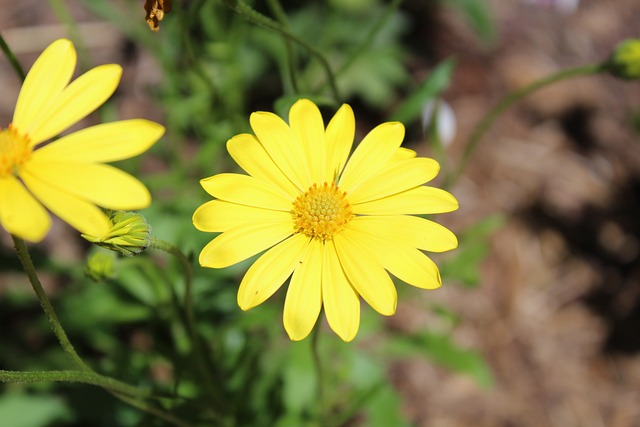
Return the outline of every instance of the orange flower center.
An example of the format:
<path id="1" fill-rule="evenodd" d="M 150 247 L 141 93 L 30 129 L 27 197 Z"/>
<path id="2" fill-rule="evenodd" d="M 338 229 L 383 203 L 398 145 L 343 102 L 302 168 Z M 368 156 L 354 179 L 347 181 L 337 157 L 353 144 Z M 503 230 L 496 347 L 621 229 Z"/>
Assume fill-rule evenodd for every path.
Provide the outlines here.
<path id="1" fill-rule="evenodd" d="M 30 146 L 28 137 L 21 135 L 10 125 L 7 129 L 0 129 L 0 177 L 7 177 L 13 174 L 31 157 L 32 151 Z"/>
<path id="2" fill-rule="evenodd" d="M 338 187 L 333 182 L 330 186 L 326 181 L 321 187 L 316 184 L 310 187 L 308 191 L 298 197 L 293 203 L 293 209 L 291 212 L 294 223 L 294 228 L 296 233 L 302 233 L 310 237 L 322 240 L 328 240 L 332 239 L 334 235 L 343 229 L 345 225 L 352 219 L 353 215 L 351 207 L 346 197 L 346 192 L 340 192 Z"/>

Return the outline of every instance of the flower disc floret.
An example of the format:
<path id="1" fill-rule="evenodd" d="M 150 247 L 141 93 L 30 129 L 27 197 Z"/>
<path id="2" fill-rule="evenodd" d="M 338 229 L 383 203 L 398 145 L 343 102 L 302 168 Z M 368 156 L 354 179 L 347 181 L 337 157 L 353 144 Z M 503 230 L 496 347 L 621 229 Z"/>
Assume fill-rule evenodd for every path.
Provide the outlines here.
<path id="1" fill-rule="evenodd" d="M 353 216 L 351 207 L 346 197 L 346 192 L 341 192 L 335 183 L 329 184 L 326 182 L 320 186 L 313 184 L 308 191 L 298 197 L 293 204 L 294 208 L 291 212 L 293 217 L 295 233 L 301 233 L 306 235 L 323 241 L 332 239 L 335 234 L 341 231 Z"/>
<path id="2" fill-rule="evenodd" d="M 8 129 L 0 130 L 0 178 L 4 178 L 15 174 L 20 167 L 31 157 L 32 152 L 28 138 L 21 135 L 10 125 Z"/>

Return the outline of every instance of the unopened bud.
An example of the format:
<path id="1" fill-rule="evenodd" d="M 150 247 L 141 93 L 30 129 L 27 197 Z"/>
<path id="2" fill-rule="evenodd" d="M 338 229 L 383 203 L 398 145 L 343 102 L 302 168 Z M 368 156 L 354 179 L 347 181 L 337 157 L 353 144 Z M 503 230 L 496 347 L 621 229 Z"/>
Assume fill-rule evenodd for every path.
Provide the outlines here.
<path id="1" fill-rule="evenodd" d="M 94 236 L 82 234 L 83 238 L 99 246 L 119 253 L 126 256 L 132 256 L 138 254 L 148 247 L 150 242 L 150 228 L 145 219 L 141 214 L 134 212 L 116 211 L 111 213 L 110 218 L 112 226 L 108 233 L 102 236 Z"/>
<path id="2" fill-rule="evenodd" d="M 115 277 L 115 255 L 101 251 L 91 254 L 87 259 L 84 271 L 89 278 L 96 282 L 104 282 Z"/>
<path id="3" fill-rule="evenodd" d="M 627 80 L 635 80 L 640 79 L 640 39 L 627 39 L 618 44 L 607 63 L 609 72 L 615 76 Z"/>

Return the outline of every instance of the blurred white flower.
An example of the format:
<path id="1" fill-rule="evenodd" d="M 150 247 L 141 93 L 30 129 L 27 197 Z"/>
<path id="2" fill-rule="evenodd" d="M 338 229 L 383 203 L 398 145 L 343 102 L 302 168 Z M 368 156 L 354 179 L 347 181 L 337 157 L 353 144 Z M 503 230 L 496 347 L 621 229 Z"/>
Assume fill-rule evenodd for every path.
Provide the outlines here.
<path id="1" fill-rule="evenodd" d="M 435 98 L 426 103 L 422 112 L 422 126 L 424 135 L 429 136 L 433 126 L 436 126 L 436 133 L 441 145 L 445 147 L 449 145 L 454 139 L 456 131 L 456 120 L 454 112 L 450 105 L 445 101 L 439 98 Z"/>

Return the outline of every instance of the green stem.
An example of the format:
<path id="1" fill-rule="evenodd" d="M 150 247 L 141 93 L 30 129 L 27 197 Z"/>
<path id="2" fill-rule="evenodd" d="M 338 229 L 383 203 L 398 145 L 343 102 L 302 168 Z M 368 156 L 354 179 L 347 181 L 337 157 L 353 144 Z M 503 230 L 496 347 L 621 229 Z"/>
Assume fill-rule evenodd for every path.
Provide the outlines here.
<path id="1" fill-rule="evenodd" d="M 70 38 L 74 43 L 79 54 L 78 56 L 81 69 L 86 70 L 90 69 L 90 64 L 85 60 L 88 56 L 77 24 L 63 0 L 48 0 L 49 4 L 56 17 L 66 28 Z"/>
<path id="2" fill-rule="evenodd" d="M 466 167 L 481 138 L 499 116 L 512 105 L 528 95 L 550 84 L 575 77 L 597 74 L 605 70 L 605 64 L 590 64 L 590 65 L 567 69 L 558 72 L 536 81 L 505 96 L 498 104 L 493 107 L 475 127 L 469 138 L 461 159 L 456 171 L 448 177 L 445 183 L 445 187 L 449 188 L 454 185 Z"/>
<path id="3" fill-rule="evenodd" d="M 209 390 L 210 395 L 215 399 L 218 404 L 223 403 L 216 387 L 211 382 L 213 375 L 210 371 L 203 355 L 203 346 L 197 331 L 195 313 L 193 307 L 192 276 L 192 266 L 190 261 L 186 255 L 177 247 L 163 240 L 152 238 L 149 245 L 150 248 L 161 250 L 175 257 L 181 265 L 185 276 L 185 290 L 183 299 L 183 303 L 187 329 L 190 337 L 193 344 L 198 368 L 203 376 L 203 380 Z"/>
<path id="4" fill-rule="evenodd" d="M 312 352 L 314 364 L 316 372 L 317 390 L 316 388 L 317 398 L 317 402 L 319 410 L 319 419 L 320 425 L 325 425 L 325 416 L 326 412 L 325 407 L 326 402 L 325 402 L 322 360 L 320 355 L 319 340 L 320 332 L 321 328 L 319 322 L 314 328 L 312 338 Z"/>
<path id="5" fill-rule="evenodd" d="M 291 40 L 283 36 L 287 53 L 287 61 L 290 81 L 294 94 L 299 92 L 297 79 L 296 58 L 295 52 L 293 48 Z M 287 16 L 279 0 L 268 0 L 268 4 L 272 12 L 280 24 L 286 29 L 288 28 L 289 24 Z"/>
<path id="6" fill-rule="evenodd" d="M 0 33 L 0 48 L 7 58 L 14 69 L 19 78 L 24 82 L 26 75 L 15 55 L 6 42 L 2 35 Z"/>
<path id="7" fill-rule="evenodd" d="M 81 371 L 65 371 L 69 373 L 73 372 L 77 381 L 90 383 L 103 387 L 119 399 L 141 410 L 145 411 L 180 427 L 188 427 L 188 425 L 159 409 L 153 407 L 142 401 L 138 400 L 139 397 L 150 397 L 150 392 L 127 384 L 114 379 L 97 374 L 82 360 L 69 340 L 38 278 L 31 258 L 24 241 L 16 236 L 12 235 L 13 242 L 19 259 L 26 273 L 30 283 L 50 324 L 55 335 L 64 351 L 73 362 Z M 20 64 L 0 33 L 0 46 L 14 68 L 17 75 L 24 81 L 26 75 Z M 22 379 L 27 379 L 30 373 L 23 373 Z M 9 378 L 9 371 L 1 371 L 8 376 L 4 378 Z M 50 381 L 57 381 L 53 377 Z M 64 379 L 56 379 L 60 382 Z"/>
<path id="8" fill-rule="evenodd" d="M 318 59 L 321 65 L 325 70 L 332 94 L 337 103 L 341 101 L 337 87 L 335 76 L 326 57 L 317 49 L 313 46 L 287 29 L 277 22 L 263 15 L 252 8 L 241 0 L 224 0 L 228 7 L 248 21 L 268 29 L 278 32 L 288 39 L 298 44 L 309 52 Z"/>
<path id="9" fill-rule="evenodd" d="M 162 418 L 173 418 L 172 416 L 137 399 L 146 398 L 151 396 L 151 392 L 96 373 L 81 359 L 70 342 L 37 276 L 33 263 L 23 240 L 12 235 L 17 254 L 43 310 L 61 346 L 67 355 L 80 370 L 76 375 L 77 381 L 90 383 L 101 386 L 118 398 L 140 409 Z M 173 423 L 182 426 L 187 426 L 183 423 Z M 65 373 L 74 371 L 61 371 Z M 28 372 L 24 377 L 28 378 Z"/>
<path id="10" fill-rule="evenodd" d="M 149 398 L 153 394 L 148 390 L 144 390 L 98 374 L 93 372 L 67 370 L 63 371 L 12 371 L 0 370 L 0 382 L 24 383 L 47 382 L 75 382 L 95 385 L 106 389 L 111 392 L 131 396 L 135 396 L 143 398 Z"/>
<path id="11" fill-rule="evenodd" d="M 32 261 L 24 241 L 16 236 L 12 235 L 13 240 L 16 251 L 24 270 L 45 314 L 54 333 L 64 351 L 77 367 L 84 372 L 92 372 L 92 370 L 80 357 L 69 340 L 38 278 Z"/>
<path id="12" fill-rule="evenodd" d="M 192 283 L 192 268 L 191 263 L 186 255 L 177 247 L 165 241 L 152 237 L 149 246 L 151 248 L 161 250 L 175 257 L 180 264 L 184 272 L 185 280 L 185 290 L 183 298 L 183 303 L 185 310 L 188 328 L 193 338 L 196 334 L 196 326 L 195 316 L 193 308 Z"/>
<path id="13" fill-rule="evenodd" d="M 173 425 L 180 427 L 190 427 L 192 425 L 176 417 L 145 402 L 134 399 L 128 396 L 116 394 L 115 396 L 124 402 L 140 410 L 148 413 Z"/>
<path id="14" fill-rule="evenodd" d="M 371 45 L 376 35 L 385 24 L 402 2 L 404 0 L 393 0 L 387 7 L 382 15 L 375 25 L 371 29 L 362 42 L 352 53 L 347 61 L 340 67 L 336 73 L 336 77 L 340 75 L 348 69 L 362 53 L 366 51 Z"/>

